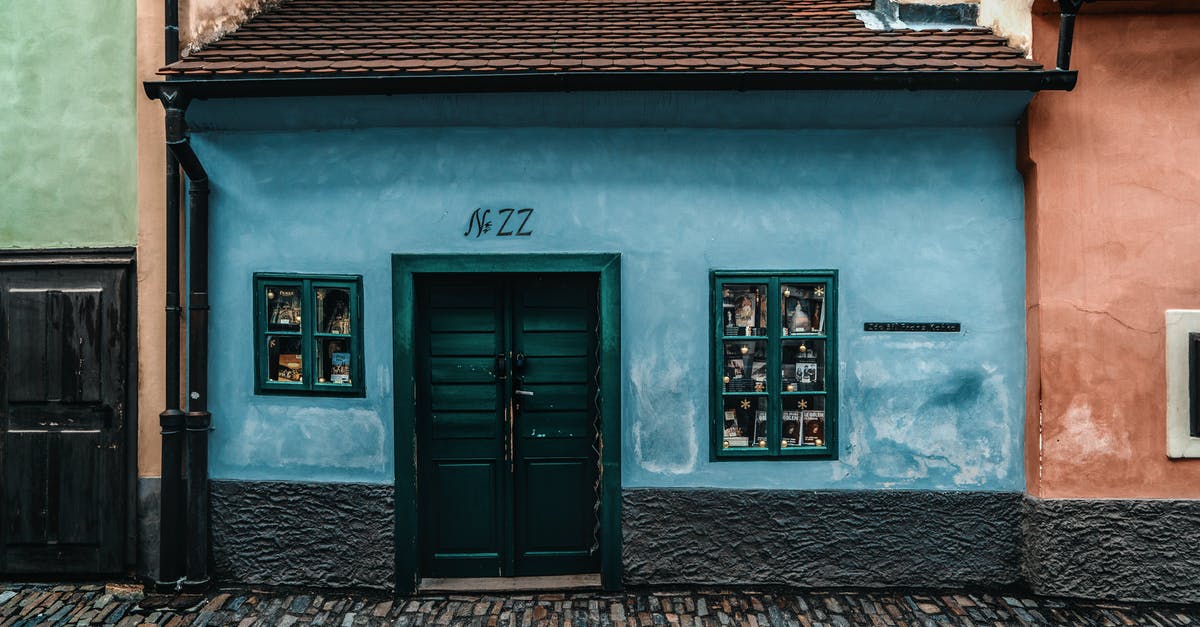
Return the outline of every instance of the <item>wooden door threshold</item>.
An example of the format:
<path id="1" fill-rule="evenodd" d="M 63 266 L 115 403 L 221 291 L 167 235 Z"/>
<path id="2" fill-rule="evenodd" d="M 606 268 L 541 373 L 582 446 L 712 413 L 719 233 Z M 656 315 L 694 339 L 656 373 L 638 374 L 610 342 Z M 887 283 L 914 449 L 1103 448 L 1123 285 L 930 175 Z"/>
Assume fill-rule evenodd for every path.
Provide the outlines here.
<path id="1" fill-rule="evenodd" d="M 519 592 L 573 590 L 601 590 L 601 574 L 520 577 L 462 578 L 423 578 L 417 588 L 417 593 L 438 592 Z"/>

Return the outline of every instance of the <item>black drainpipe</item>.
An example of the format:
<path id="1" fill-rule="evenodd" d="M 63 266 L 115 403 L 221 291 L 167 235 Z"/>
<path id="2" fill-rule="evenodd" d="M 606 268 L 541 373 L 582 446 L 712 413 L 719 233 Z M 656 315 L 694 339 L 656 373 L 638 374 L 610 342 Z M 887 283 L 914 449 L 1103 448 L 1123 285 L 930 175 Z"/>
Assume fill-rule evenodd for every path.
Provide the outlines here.
<path id="1" fill-rule="evenodd" d="M 1058 53 L 1056 68 L 1064 71 L 1069 70 L 1075 19 L 1084 2 L 1091 0 L 1059 0 L 1060 14 L 1060 27 Z"/>
<path id="2" fill-rule="evenodd" d="M 188 588 L 203 588 L 209 584 L 207 451 L 211 417 L 207 409 L 208 299 L 208 207 L 209 193 L 208 176 L 191 146 L 184 116 L 188 102 L 181 90 L 167 88 L 159 92 L 166 111 L 166 145 L 188 178 L 188 258 L 187 270 L 189 295 L 188 302 L 187 336 L 188 382 L 187 409 L 184 419 L 186 430 L 187 469 L 186 476 L 186 577 L 181 585 Z"/>
<path id="3" fill-rule="evenodd" d="M 165 385 L 166 409 L 160 414 L 161 446 L 159 564 L 156 586 L 160 589 L 178 588 L 184 577 L 184 530 L 185 520 L 182 464 L 184 441 L 185 416 L 180 408 L 180 343 L 181 321 L 180 294 L 180 174 L 178 161 L 168 146 L 166 150 L 165 209 L 165 266 L 166 276 Z M 166 0 L 165 59 L 167 65 L 179 59 L 177 0 Z"/>

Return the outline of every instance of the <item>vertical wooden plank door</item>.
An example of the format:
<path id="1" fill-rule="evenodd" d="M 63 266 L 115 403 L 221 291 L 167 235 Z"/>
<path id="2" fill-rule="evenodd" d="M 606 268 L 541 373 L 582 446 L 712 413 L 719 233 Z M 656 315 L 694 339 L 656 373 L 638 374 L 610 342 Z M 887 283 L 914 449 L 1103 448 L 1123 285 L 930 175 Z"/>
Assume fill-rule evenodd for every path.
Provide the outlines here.
<path id="1" fill-rule="evenodd" d="M 0 452 L 4 480 L 0 486 L 0 572 L 13 574 L 118 573 L 124 568 L 126 478 L 125 415 L 127 351 L 127 286 L 125 269 L 50 267 L 0 270 Z"/>
<path id="2" fill-rule="evenodd" d="M 422 573 L 432 577 L 489 577 L 590 573 L 599 571 L 598 530 L 598 397 L 597 282 L 595 274 L 435 275 L 421 277 L 417 284 L 418 485 Z"/>

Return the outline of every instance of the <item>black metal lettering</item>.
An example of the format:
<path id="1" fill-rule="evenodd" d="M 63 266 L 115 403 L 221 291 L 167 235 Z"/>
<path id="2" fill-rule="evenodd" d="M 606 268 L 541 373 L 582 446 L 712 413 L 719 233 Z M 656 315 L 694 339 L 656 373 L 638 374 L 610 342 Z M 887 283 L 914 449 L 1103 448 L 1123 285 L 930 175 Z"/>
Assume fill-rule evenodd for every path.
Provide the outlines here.
<path id="1" fill-rule="evenodd" d="M 516 234 L 518 236 L 528 236 L 532 235 L 532 231 L 526 231 L 525 226 L 532 215 L 534 210 L 531 208 L 523 208 L 517 211 L 518 214 L 524 214 L 524 218 L 518 228 Z"/>
<path id="2" fill-rule="evenodd" d="M 469 219 L 468 228 L 462 236 L 467 237 L 474 231 L 477 238 L 491 230 L 492 223 L 488 220 L 488 216 L 491 210 L 484 210 L 476 208 Z"/>
<path id="3" fill-rule="evenodd" d="M 513 235 L 513 231 L 504 231 L 505 227 L 513 215 L 514 209 L 510 208 L 499 209 L 497 213 L 503 214 L 507 214 L 503 222 L 497 231 L 496 236 L 499 237 L 504 237 Z"/>

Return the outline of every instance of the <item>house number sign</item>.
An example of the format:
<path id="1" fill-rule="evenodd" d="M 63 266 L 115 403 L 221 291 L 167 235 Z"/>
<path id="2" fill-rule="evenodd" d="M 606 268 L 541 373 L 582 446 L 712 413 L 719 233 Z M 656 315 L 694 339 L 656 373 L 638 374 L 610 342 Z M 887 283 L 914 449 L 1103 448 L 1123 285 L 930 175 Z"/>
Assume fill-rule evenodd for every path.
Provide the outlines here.
<path id="1" fill-rule="evenodd" d="M 466 238 L 478 238 L 484 235 L 499 237 L 525 237 L 533 235 L 530 221 L 535 211 L 531 208 L 523 208 L 519 209 L 507 208 L 496 210 L 476 208 L 469 217 L 467 229 L 462 235 Z"/>
<path id="2" fill-rule="evenodd" d="M 870 332 L 937 332 L 956 333 L 961 332 L 961 323 L 955 322 L 865 322 L 863 331 Z"/>

